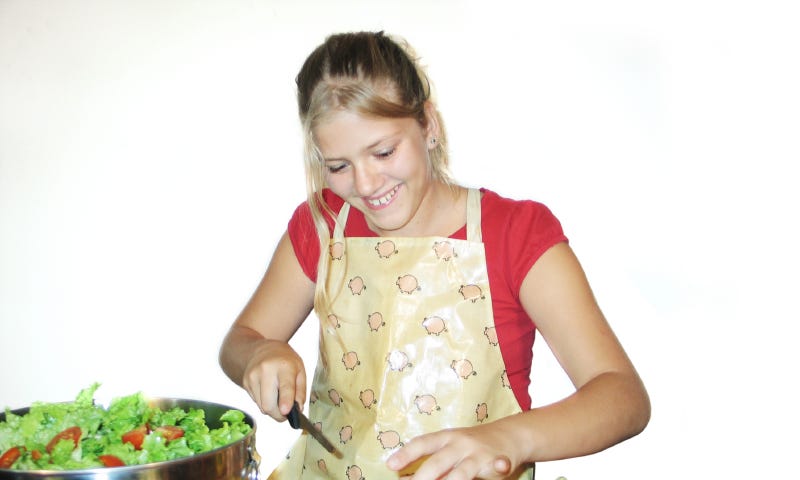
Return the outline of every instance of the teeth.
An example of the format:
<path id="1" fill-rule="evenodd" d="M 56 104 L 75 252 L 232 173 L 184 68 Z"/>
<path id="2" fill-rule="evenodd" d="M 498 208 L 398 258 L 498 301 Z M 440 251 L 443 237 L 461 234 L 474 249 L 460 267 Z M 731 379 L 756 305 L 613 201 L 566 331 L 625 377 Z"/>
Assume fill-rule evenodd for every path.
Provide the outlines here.
<path id="1" fill-rule="evenodd" d="M 368 204 L 369 203 L 374 206 L 379 206 L 387 204 L 392 199 L 396 192 L 396 187 L 384 196 L 377 199 L 368 200 Z"/>

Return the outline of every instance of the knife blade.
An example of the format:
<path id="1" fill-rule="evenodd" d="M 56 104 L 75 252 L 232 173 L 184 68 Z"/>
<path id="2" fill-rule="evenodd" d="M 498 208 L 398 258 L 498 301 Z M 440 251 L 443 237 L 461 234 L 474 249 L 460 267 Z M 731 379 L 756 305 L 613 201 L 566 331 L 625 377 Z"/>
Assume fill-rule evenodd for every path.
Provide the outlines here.
<path id="1" fill-rule="evenodd" d="M 324 447 L 329 452 L 338 458 L 342 459 L 342 454 L 314 425 L 301 411 L 297 402 L 295 402 L 287 417 L 291 427 L 295 429 L 301 429 L 308 433 Z"/>

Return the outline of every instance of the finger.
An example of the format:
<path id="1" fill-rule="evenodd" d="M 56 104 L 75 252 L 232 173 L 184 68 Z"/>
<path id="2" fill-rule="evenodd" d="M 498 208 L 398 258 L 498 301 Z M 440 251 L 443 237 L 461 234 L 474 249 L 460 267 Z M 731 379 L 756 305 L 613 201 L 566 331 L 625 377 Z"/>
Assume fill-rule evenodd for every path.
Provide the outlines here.
<path id="1" fill-rule="evenodd" d="M 429 457 L 429 455 L 424 455 L 409 463 L 402 468 L 398 471 L 398 475 L 401 479 L 406 478 L 410 478 L 417 472 L 420 467 Z"/>
<path id="2" fill-rule="evenodd" d="M 452 478 L 457 479 L 461 477 L 459 472 L 454 472 L 454 467 L 464 460 L 462 452 L 450 446 L 437 450 L 434 454 L 424 455 L 425 460 L 419 464 L 414 475 L 413 479 L 428 480 L 447 478 Z M 474 468 L 469 470 L 477 474 L 477 469 Z M 473 478 L 474 476 L 465 476 L 462 478 Z M 411 463 L 416 465 L 416 462 Z"/>
<path id="3" fill-rule="evenodd" d="M 506 455 L 497 455 L 491 462 L 479 463 L 478 459 L 471 458 L 459 464 L 456 469 L 459 473 L 468 475 L 468 478 L 483 478 L 488 479 L 505 478 L 511 473 L 511 461 Z"/>
<path id="4" fill-rule="evenodd" d="M 306 382 L 306 378 L 305 369 L 301 367 L 296 376 L 295 383 L 296 387 L 295 394 L 295 401 L 301 406 L 305 404 L 307 387 Z"/>
<path id="5" fill-rule="evenodd" d="M 254 385 L 250 382 L 249 378 L 246 374 L 242 380 L 242 385 L 245 390 L 254 402 L 260 407 L 260 392 L 257 384 L 254 389 Z"/>
<path id="6" fill-rule="evenodd" d="M 493 479 L 500 478 L 505 478 L 511 473 L 511 461 L 506 455 L 499 455 L 490 461 L 479 465 L 475 459 L 475 473 L 471 473 L 474 477 L 479 478 Z"/>
<path id="7" fill-rule="evenodd" d="M 458 464 L 454 465 L 444 478 L 447 480 L 469 480 L 477 478 L 496 478 L 493 471 L 490 476 L 484 475 L 477 460 L 472 457 L 466 457 L 459 462 Z"/>
<path id="8" fill-rule="evenodd" d="M 253 372 L 245 375 L 243 379 L 243 386 L 263 414 L 267 414 L 265 398 L 262 393 L 263 389 L 263 383 L 261 380 L 260 376 Z"/>
<path id="9" fill-rule="evenodd" d="M 286 420 L 281 414 L 278 404 L 279 392 L 278 382 L 274 380 L 267 382 L 261 382 L 261 397 L 262 401 L 261 406 L 263 412 L 279 422 Z"/>
<path id="10" fill-rule="evenodd" d="M 475 456 L 469 456 L 460 461 L 445 478 L 448 480 L 465 479 L 473 479 L 477 478 L 484 479 L 497 479 L 501 478 L 505 479 L 511 472 L 511 461 L 506 455 L 498 455 L 489 463 L 488 459 Z"/>
<path id="11" fill-rule="evenodd" d="M 386 464 L 390 469 L 397 471 L 403 469 L 413 462 L 415 462 L 420 458 L 428 456 L 438 449 L 432 444 L 431 435 L 423 435 L 407 443 L 387 459 Z"/>
<path id="12" fill-rule="evenodd" d="M 506 475 L 510 473 L 511 469 L 511 462 L 509 458 L 504 455 L 500 455 L 495 458 L 493 462 L 493 467 L 495 472 L 502 475 Z"/>
<path id="13" fill-rule="evenodd" d="M 276 402 L 280 415 L 286 417 L 289 413 L 295 403 L 298 392 L 296 381 L 297 377 L 297 373 L 293 370 L 290 372 L 281 372 L 278 379 L 277 397 Z"/>

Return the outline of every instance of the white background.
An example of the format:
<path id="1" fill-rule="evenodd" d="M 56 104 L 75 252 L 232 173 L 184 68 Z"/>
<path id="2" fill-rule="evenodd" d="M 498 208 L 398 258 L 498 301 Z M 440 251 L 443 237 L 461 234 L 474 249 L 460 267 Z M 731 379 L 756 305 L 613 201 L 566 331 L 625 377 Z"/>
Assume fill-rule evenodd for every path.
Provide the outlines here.
<path id="1" fill-rule="evenodd" d="M 642 435 L 598 455 L 538 465 L 539 479 L 785 478 L 794 475 L 798 421 L 796 329 L 800 237 L 797 232 L 800 84 L 798 17 L 790 1 L 634 0 L 540 2 L 476 1 L 404 2 L 0 0 L 0 408 L 72 399 L 80 389 L 100 380 L 99 400 L 135 392 L 213 401 L 248 410 L 258 421 L 257 445 L 265 475 L 285 453 L 298 433 L 259 415 L 249 398 L 223 375 L 216 361 L 219 342 L 257 284 L 294 207 L 305 197 L 293 79 L 305 56 L 332 31 L 367 29 L 401 34 L 416 46 L 436 85 L 449 134 L 454 175 L 467 186 L 484 186 L 510 197 L 546 202 L 560 219 L 586 269 L 600 303 L 645 380 L 653 400 L 653 420 Z M 542 342 L 536 344 L 532 394 L 537 406 L 568 394 L 569 385 Z M 293 342 L 314 369 L 316 325 L 309 320 Z"/>

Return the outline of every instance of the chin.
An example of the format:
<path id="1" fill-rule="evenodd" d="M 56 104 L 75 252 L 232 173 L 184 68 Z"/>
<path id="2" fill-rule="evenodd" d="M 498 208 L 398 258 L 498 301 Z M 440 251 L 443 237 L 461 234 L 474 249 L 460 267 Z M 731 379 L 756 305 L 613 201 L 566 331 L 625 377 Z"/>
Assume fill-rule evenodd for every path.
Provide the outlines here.
<path id="1" fill-rule="evenodd" d="M 373 225 L 375 229 L 379 230 L 385 234 L 390 234 L 402 228 L 408 223 L 404 221 L 400 221 L 384 220 L 380 221 L 374 218 L 369 218 L 368 216 L 368 221 Z"/>

